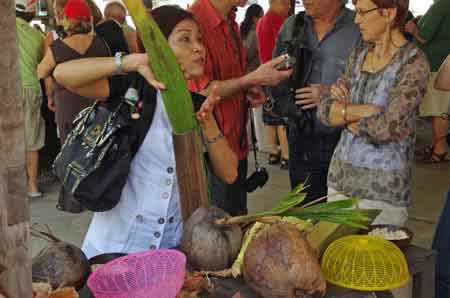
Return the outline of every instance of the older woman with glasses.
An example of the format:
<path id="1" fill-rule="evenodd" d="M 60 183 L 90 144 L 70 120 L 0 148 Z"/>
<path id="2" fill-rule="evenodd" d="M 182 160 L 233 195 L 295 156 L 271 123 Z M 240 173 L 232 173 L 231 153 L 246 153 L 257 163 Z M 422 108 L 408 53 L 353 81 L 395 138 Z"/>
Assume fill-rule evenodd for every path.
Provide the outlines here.
<path id="1" fill-rule="evenodd" d="M 411 164 L 414 155 L 415 123 L 418 107 L 425 93 L 430 70 L 427 60 L 422 51 L 406 40 L 402 31 L 408 10 L 408 0 L 357 0 L 355 21 L 360 28 L 364 43 L 354 51 L 349 60 L 344 74 L 331 89 L 331 93 L 323 97 L 318 113 L 321 120 L 331 126 L 345 128 L 335 152 L 330 167 L 328 180 L 329 200 L 336 200 L 348 197 L 357 197 L 361 199 L 359 204 L 361 208 L 381 209 L 381 213 L 373 224 L 391 224 L 400 226 L 404 225 L 408 217 L 407 208 L 411 199 Z"/>

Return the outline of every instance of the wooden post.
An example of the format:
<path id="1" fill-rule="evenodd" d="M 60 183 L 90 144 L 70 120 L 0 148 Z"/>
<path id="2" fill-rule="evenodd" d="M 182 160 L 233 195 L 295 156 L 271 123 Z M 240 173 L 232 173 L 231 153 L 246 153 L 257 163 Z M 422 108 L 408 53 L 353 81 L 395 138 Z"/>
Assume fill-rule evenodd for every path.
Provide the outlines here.
<path id="1" fill-rule="evenodd" d="M 1 295 L 7 298 L 32 298 L 31 255 L 29 247 L 29 211 L 26 196 L 25 154 L 22 100 L 19 95 L 20 81 L 18 70 L 18 52 L 16 41 L 15 0 L 5 0 L 0 2 L 0 42 L 3 54 L 0 60 L 0 287 Z"/>

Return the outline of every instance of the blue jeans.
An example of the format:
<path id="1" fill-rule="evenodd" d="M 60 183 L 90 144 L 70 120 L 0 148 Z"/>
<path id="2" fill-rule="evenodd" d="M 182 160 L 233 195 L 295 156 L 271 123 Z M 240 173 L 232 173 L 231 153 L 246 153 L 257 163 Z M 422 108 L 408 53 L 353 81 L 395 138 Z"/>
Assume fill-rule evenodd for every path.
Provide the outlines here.
<path id="1" fill-rule="evenodd" d="M 450 298 L 450 189 L 449 191 L 446 200 L 445 206 L 440 218 L 436 231 L 435 236 L 433 243 L 433 247 L 438 253 L 437 261 L 436 266 L 436 298 Z"/>

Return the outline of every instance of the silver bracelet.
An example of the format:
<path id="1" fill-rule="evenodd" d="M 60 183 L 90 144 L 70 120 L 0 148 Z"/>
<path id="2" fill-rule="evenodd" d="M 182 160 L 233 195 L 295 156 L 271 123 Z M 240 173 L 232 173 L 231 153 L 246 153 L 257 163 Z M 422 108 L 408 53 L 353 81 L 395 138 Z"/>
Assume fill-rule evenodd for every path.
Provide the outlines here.
<path id="1" fill-rule="evenodd" d="M 215 137 L 210 139 L 204 138 L 204 141 L 206 145 L 209 145 L 217 143 L 220 139 L 224 138 L 224 136 L 222 132 L 221 132 Z"/>
<path id="2" fill-rule="evenodd" d="M 117 68 L 115 74 L 116 75 L 123 75 L 125 74 L 123 70 L 123 57 L 125 53 L 123 52 L 116 52 L 114 56 L 114 60 Z"/>

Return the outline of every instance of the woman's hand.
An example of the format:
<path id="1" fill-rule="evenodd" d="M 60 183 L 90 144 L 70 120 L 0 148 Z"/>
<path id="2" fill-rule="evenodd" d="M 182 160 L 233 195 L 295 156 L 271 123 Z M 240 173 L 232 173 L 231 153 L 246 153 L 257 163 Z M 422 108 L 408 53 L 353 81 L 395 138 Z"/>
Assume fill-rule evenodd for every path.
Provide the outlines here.
<path id="1" fill-rule="evenodd" d="M 246 75 L 246 78 L 250 81 L 250 85 L 272 86 L 276 86 L 281 82 L 289 78 L 293 74 L 293 69 L 284 70 L 280 70 L 276 67 L 286 60 L 286 55 L 282 55 L 275 58 L 261 65 L 255 70 Z"/>
<path id="2" fill-rule="evenodd" d="M 196 114 L 196 117 L 199 122 L 200 125 L 204 131 L 206 130 L 218 128 L 217 124 L 214 117 L 213 112 L 216 105 L 220 100 L 221 99 L 218 93 L 216 86 L 212 91 L 211 93 L 202 105 L 200 109 Z"/>
<path id="3" fill-rule="evenodd" d="M 152 70 L 149 65 L 149 62 L 147 54 L 131 54 L 123 57 L 123 68 L 125 72 L 137 72 L 145 78 L 150 85 L 157 89 L 162 90 L 166 89 L 165 85 L 157 80 Z"/>
<path id="4" fill-rule="evenodd" d="M 352 123 L 351 123 L 347 125 L 346 124 L 346 129 L 351 133 L 354 135 L 359 136 L 359 122 L 354 122 Z"/>
<path id="5" fill-rule="evenodd" d="M 348 88 L 338 82 L 337 84 L 331 86 L 330 92 L 333 98 L 343 103 L 349 103 L 350 99 Z"/>

